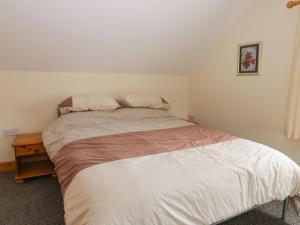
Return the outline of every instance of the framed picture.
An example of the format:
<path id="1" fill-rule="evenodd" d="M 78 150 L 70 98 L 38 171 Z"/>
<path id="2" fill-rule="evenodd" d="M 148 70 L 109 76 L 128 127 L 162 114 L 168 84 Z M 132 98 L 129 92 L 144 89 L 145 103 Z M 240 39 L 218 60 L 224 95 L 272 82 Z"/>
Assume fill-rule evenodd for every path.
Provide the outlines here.
<path id="1" fill-rule="evenodd" d="M 261 58 L 261 51 L 262 45 L 261 41 L 256 43 L 252 43 L 248 44 L 240 45 L 238 49 L 238 74 L 239 76 L 248 75 L 259 75 L 260 71 L 261 63 L 260 64 Z"/>

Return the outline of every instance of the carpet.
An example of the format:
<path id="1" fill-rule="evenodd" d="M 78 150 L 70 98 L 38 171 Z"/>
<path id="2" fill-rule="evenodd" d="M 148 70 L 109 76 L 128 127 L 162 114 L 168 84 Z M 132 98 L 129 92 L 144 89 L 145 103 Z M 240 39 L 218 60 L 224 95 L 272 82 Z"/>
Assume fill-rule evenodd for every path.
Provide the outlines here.
<path id="1" fill-rule="evenodd" d="M 14 184 L 14 172 L 8 172 L 6 173 L 0 173 L 0 225 L 64 225 L 64 219 L 63 202 L 58 184 L 56 179 L 48 176 L 44 177 L 35 178 L 27 180 L 22 184 Z M 283 223 L 280 218 L 282 211 L 283 202 L 274 201 L 240 216 L 223 223 L 220 225 L 300 225 L 300 218 L 296 216 L 296 214 L 290 206 L 289 210 L 287 223 Z"/>

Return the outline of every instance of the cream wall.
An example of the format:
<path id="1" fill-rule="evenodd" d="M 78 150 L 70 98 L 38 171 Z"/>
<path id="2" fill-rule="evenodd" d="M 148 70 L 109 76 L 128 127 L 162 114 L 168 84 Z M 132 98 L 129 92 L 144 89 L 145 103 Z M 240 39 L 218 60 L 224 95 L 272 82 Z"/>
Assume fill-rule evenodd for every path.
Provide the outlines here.
<path id="1" fill-rule="evenodd" d="M 41 131 L 56 118 L 56 104 L 69 95 L 89 94 L 118 95 L 129 92 L 148 92 L 165 96 L 172 106 L 172 111 L 179 116 L 185 117 L 187 113 L 187 104 L 189 99 L 189 111 L 202 125 L 217 128 L 239 136 L 244 137 L 261 142 L 276 148 L 287 154 L 300 164 L 300 142 L 289 140 L 284 135 L 292 52 L 296 23 L 296 10 L 287 10 L 283 0 L 253 0 L 235 25 L 223 35 L 215 45 L 211 47 L 205 58 L 201 60 L 196 71 L 191 77 L 159 75 L 125 74 L 62 73 L 34 72 L 0 72 L 0 128 L 18 127 L 21 132 Z M 260 76 L 236 77 L 237 44 L 258 41 L 263 41 L 262 70 Z M 12 138 L 4 138 L 0 133 L 0 162 L 13 160 L 13 153 L 11 149 Z M 188 88 L 188 78 L 190 80 Z"/>
<path id="2" fill-rule="evenodd" d="M 81 73 L 58 73 L 36 72 L 8 72 L 2 71 L 0 74 L 0 103 L 1 107 L 0 114 L 0 129 L 15 127 L 19 128 L 21 132 L 30 132 L 41 131 L 57 117 L 57 104 L 63 99 L 72 95 L 89 94 L 112 95 L 117 96 L 121 94 L 134 92 L 151 93 L 163 96 L 170 102 L 172 108 L 171 111 L 178 116 L 185 117 L 187 113 L 188 77 L 184 76 L 155 75 L 133 74 L 103 74 Z M 12 138 L 3 137 L 0 133 L 0 162 L 13 160 L 14 156 L 11 148 Z"/>
<path id="3" fill-rule="evenodd" d="M 210 50 L 206 56 L 201 62 L 190 80 L 190 88 L 189 97 L 190 101 L 189 108 L 190 113 L 203 125 L 213 127 L 272 146 L 285 153 L 300 164 L 300 142 L 293 141 L 286 138 L 284 134 L 285 130 L 286 110 L 287 110 L 291 61 L 296 25 L 297 13 L 297 9 L 289 10 L 285 7 L 286 2 L 281 0 L 253 0 L 248 9 L 246 9 L 234 26 L 229 30 L 223 36 Z M 263 41 L 262 60 L 262 68 L 260 76 L 243 77 L 237 77 L 237 46 L 241 43 L 246 43 L 253 41 Z"/>

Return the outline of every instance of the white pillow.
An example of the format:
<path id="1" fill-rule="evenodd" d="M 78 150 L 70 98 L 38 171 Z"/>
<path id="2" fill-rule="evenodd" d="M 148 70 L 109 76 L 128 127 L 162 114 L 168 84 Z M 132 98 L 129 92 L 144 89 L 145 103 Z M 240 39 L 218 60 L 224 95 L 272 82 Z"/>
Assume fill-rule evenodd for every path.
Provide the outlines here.
<path id="1" fill-rule="evenodd" d="M 124 106 L 124 107 L 141 108 L 163 109 L 169 109 L 169 104 L 162 98 L 157 96 L 151 95 L 146 95 L 142 94 L 144 95 L 127 95 L 120 98 L 119 99 L 120 104 Z"/>
<path id="2" fill-rule="evenodd" d="M 59 105 L 59 109 L 62 114 L 68 113 L 70 112 L 91 111 L 107 111 L 116 109 L 120 107 L 120 106 L 117 102 L 114 97 L 102 96 L 73 96 L 60 103 Z"/>

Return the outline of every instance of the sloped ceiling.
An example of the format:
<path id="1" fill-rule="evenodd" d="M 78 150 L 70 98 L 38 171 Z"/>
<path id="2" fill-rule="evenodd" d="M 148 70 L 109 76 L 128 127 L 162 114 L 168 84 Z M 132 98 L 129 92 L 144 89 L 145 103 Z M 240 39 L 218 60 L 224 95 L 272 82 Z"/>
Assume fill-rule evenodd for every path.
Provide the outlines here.
<path id="1" fill-rule="evenodd" d="M 0 0 L 0 70 L 15 70 L 85 72 L 107 72 L 161 74 L 187 74 L 196 62 L 211 44 L 237 17 L 250 0 L 25 0 Z"/>

